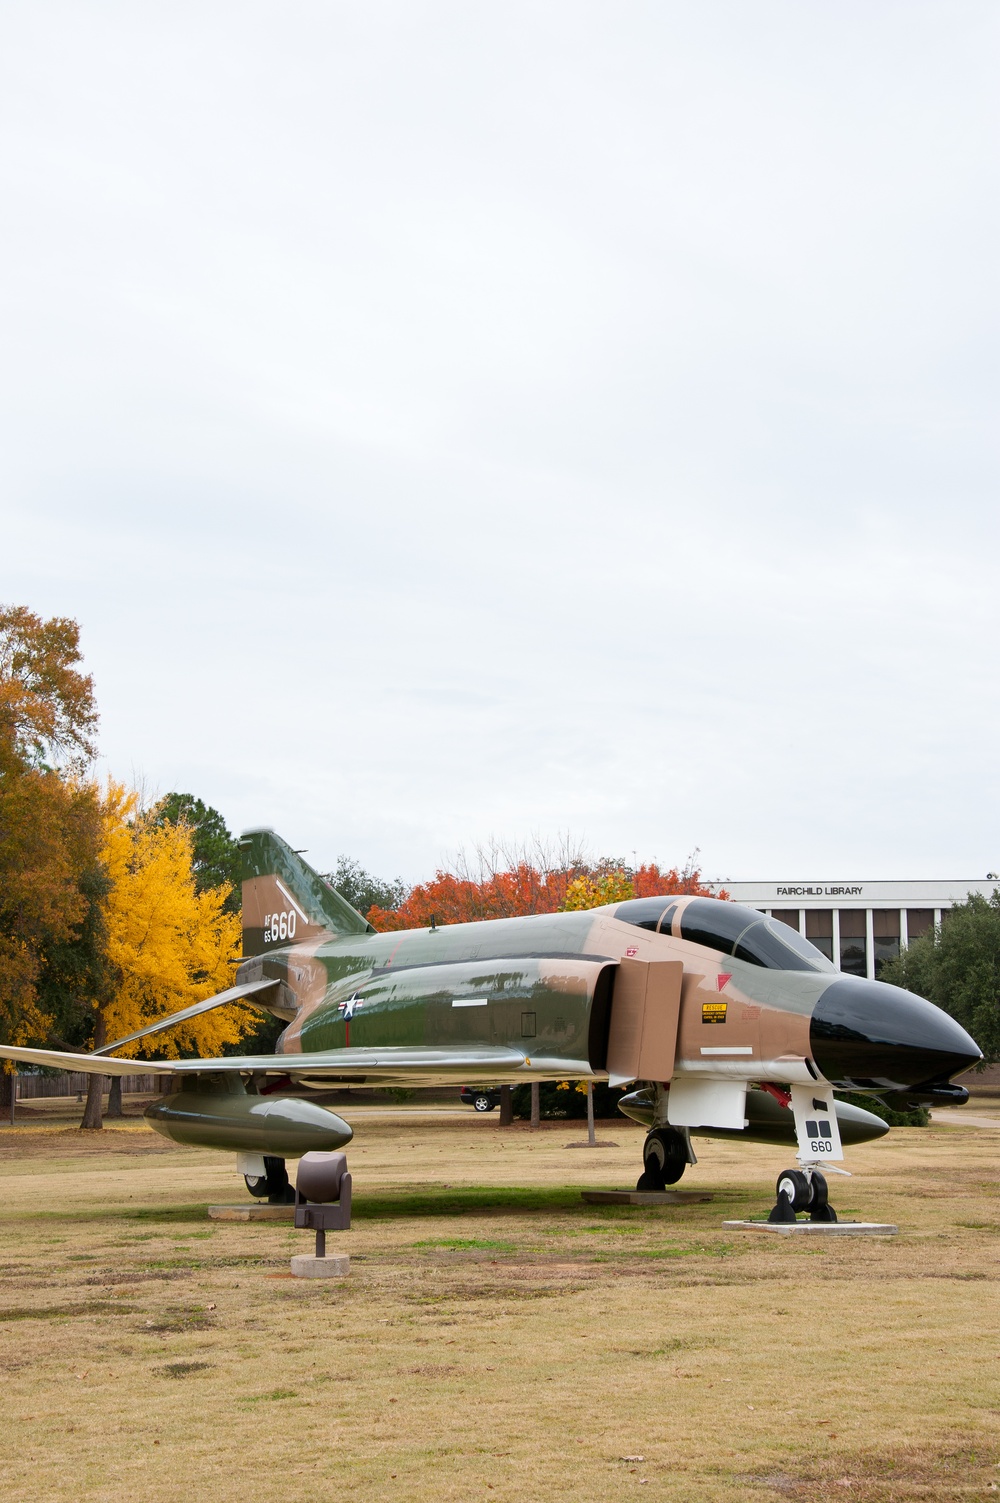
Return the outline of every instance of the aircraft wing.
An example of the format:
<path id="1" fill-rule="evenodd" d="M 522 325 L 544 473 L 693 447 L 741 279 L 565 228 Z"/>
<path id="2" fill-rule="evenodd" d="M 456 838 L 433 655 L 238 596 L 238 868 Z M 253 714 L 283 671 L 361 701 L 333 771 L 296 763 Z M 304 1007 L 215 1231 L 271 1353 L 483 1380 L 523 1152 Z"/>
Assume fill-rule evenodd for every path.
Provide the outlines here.
<path id="1" fill-rule="evenodd" d="M 3 1045 L 0 1049 L 0 1057 L 14 1062 L 58 1070 L 115 1076 L 168 1073 L 174 1069 L 176 1062 L 140 1060 L 90 1054 L 79 1054 L 72 1052 Z"/>
<path id="2" fill-rule="evenodd" d="M 112 1076 L 131 1074 L 201 1074 L 234 1071 L 248 1073 L 276 1072 L 317 1082 L 328 1078 L 330 1082 L 360 1080 L 434 1081 L 469 1076 L 481 1078 L 520 1068 L 527 1057 L 520 1050 L 499 1046 L 460 1046 L 453 1049 L 419 1046 L 337 1049 L 308 1053 L 153 1061 L 5 1045 L 0 1045 L 0 1058 L 47 1068 Z"/>

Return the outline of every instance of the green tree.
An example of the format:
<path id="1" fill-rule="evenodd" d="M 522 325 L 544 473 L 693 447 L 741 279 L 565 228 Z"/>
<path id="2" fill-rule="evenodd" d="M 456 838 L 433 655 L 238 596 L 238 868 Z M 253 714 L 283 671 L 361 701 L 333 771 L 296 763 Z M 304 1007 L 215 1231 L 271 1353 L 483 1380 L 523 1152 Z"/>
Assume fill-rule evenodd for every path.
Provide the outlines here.
<path id="1" fill-rule="evenodd" d="M 395 911 L 406 899 L 411 889 L 400 877 L 390 881 L 379 879 L 362 868 L 359 862 L 346 856 L 340 856 L 334 871 L 328 874 L 329 884 L 361 914 L 366 917 L 374 905 L 385 911 Z"/>
<path id="2" fill-rule="evenodd" d="M 979 894 L 972 894 L 949 912 L 941 927 L 913 941 L 897 958 L 883 966 L 880 979 L 918 993 L 939 1006 L 965 1027 L 984 1053 L 984 1065 L 1000 1061 L 1000 889 L 995 889 L 990 900 Z"/>
<path id="3" fill-rule="evenodd" d="M 171 792 L 158 803 L 153 814 L 155 824 L 183 824 L 190 830 L 192 844 L 192 862 L 196 891 L 200 893 L 228 884 L 232 889 L 224 907 L 227 913 L 239 913 L 241 906 L 240 853 L 238 841 L 232 835 L 219 811 L 189 793 Z"/>
<path id="4" fill-rule="evenodd" d="M 581 1119 L 587 1117 L 586 1086 L 585 1081 L 540 1082 L 540 1115 L 541 1119 Z M 618 1109 L 618 1103 L 629 1087 L 612 1087 L 602 1082 L 593 1082 L 594 1111 L 596 1119 L 613 1119 L 624 1120 Z M 512 1103 L 514 1117 L 531 1119 L 530 1084 L 514 1087 Z"/>

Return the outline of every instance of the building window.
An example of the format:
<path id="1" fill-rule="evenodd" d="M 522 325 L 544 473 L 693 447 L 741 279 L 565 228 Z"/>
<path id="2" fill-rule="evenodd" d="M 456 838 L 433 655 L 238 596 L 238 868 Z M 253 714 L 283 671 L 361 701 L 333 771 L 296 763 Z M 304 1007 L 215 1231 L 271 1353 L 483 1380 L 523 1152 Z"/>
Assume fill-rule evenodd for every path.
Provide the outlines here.
<path id="1" fill-rule="evenodd" d="M 834 961 L 833 948 L 833 910 L 806 910 L 806 938 L 830 960 Z M 797 922 L 794 927 L 798 928 Z"/>
<path id="2" fill-rule="evenodd" d="M 798 932 L 800 928 L 799 915 L 799 910 L 780 910 L 774 909 L 772 912 L 772 917 L 777 920 L 788 925 L 789 927 Z"/>
<path id="3" fill-rule="evenodd" d="M 873 924 L 874 962 L 875 976 L 879 976 L 884 963 L 899 956 L 900 947 L 900 913 L 897 909 L 881 910 L 875 909 L 872 913 Z"/>
<path id="4" fill-rule="evenodd" d="M 928 933 L 933 928 L 934 910 L 907 910 L 907 923 L 908 943 Z"/>
<path id="5" fill-rule="evenodd" d="M 844 910 L 839 912 L 840 936 L 840 969 L 845 973 L 863 977 L 867 975 L 866 910 Z"/>

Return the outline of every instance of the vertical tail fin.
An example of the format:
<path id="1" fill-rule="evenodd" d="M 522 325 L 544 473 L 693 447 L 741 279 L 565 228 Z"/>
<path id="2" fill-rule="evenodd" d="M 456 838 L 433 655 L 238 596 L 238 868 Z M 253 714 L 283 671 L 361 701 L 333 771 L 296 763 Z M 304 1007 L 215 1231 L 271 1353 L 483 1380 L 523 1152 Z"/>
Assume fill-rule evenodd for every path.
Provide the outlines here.
<path id="1" fill-rule="evenodd" d="M 244 831 L 240 839 L 242 877 L 243 955 L 248 957 L 287 945 L 326 936 L 336 937 L 373 932 L 366 920 L 354 909 L 282 839 L 269 829 Z"/>

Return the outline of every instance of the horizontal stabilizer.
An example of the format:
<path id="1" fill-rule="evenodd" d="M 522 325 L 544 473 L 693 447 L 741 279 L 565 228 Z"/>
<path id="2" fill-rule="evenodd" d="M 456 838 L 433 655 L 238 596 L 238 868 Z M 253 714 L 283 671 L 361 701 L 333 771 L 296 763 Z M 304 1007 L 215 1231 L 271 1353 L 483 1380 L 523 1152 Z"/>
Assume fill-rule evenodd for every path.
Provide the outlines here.
<path id="1" fill-rule="evenodd" d="M 258 980 L 235 986 L 175 1013 L 158 1018 L 134 1033 L 109 1043 L 94 1051 L 95 1056 L 100 1056 L 147 1036 L 180 1024 L 225 1004 L 241 1000 L 261 1000 L 259 994 L 276 988 L 281 984 L 274 980 Z"/>

